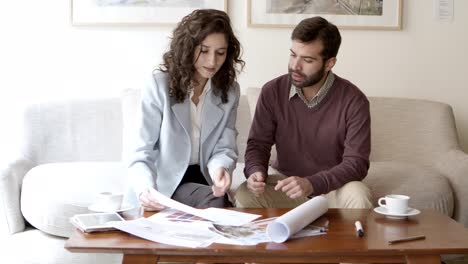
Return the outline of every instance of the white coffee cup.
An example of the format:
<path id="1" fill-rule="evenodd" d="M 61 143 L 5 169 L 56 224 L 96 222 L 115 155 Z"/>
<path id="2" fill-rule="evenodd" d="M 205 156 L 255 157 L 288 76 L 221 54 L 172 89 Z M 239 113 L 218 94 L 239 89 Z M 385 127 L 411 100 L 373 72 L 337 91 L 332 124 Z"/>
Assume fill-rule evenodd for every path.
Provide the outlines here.
<path id="1" fill-rule="evenodd" d="M 389 213 L 398 214 L 404 214 L 407 212 L 408 208 L 408 204 L 410 197 L 405 195 L 404 195 L 391 194 L 384 197 L 379 198 L 378 202 L 379 206 L 386 208 Z"/>
<path id="2" fill-rule="evenodd" d="M 124 194 L 122 193 L 102 192 L 97 195 L 94 207 L 102 211 L 107 211 L 107 212 L 119 210 L 121 207 Z"/>

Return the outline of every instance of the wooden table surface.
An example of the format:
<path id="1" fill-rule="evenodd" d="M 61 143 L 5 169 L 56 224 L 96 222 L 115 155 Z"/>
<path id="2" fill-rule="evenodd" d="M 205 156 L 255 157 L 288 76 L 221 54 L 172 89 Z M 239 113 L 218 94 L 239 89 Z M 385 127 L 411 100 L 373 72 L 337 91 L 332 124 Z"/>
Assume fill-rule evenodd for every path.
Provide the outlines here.
<path id="1" fill-rule="evenodd" d="M 468 254 L 468 230 L 454 220 L 431 209 L 423 209 L 421 214 L 403 219 L 391 219 L 367 209 L 330 209 L 321 217 L 329 220 L 329 230 L 326 235 L 302 238 L 289 240 L 283 243 L 264 243 L 253 246 L 241 246 L 214 244 L 206 248 L 187 248 L 168 245 L 145 240 L 122 232 L 110 232 L 86 234 L 77 230 L 65 244 L 65 248 L 74 252 L 124 253 L 123 263 L 155 263 L 159 261 L 241 263 L 250 262 L 273 263 L 324 263 L 353 262 L 431 264 L 440 263 L 440 254 Z M 273 209 L 234 209 L 241 211 L 262 215 L 266 218 L 283 215 L 288 209 Z M 416 235 L 425 235 L 426 239 L 389 245 L 389 240 Z M 355 220 L 360 220 L 365 231 L 365 236 L 361 238 L 357 237 L 354 225 Z M 150 216 L 149 212 L 144 216 Z"/>

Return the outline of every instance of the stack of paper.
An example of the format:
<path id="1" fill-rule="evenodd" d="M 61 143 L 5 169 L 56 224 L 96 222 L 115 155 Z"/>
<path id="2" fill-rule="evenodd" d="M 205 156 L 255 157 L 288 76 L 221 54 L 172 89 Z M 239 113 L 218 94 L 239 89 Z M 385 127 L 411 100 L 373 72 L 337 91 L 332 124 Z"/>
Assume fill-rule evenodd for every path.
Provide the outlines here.
<path id="1" fill-rule="evenodd" d="M 322 197 L 316 197 L 280 217 L 251 222 L 261 216 L 259 215 L 218 208 L 198 209 L 191 207 L 173 200 L 152 189 L 152 193 L 160 203 L 168 208 L 148 218 L 141 218 L 136 220 L 121 222 L 114 222 L 113 227 L 128 233 L 156 242 L 185 247 L 206 247 L 213 243 L 218 243 L 240 245 L 254 245 L 265 242 L 283 242 L 290 238 L 325 234 L 327 230 L 327 223 L 312 227 L 311 223 L 326 212 L 328 208 L 326 199 Z"/>

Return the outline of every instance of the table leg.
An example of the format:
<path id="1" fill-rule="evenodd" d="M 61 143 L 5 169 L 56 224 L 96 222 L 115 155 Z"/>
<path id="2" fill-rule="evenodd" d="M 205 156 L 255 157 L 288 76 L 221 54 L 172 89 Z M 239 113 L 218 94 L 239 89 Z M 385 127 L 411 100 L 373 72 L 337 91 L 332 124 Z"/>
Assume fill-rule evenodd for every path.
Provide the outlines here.
<path id="1" fill-rule="evenodd" d="M 409 264 L 439 264 L 441 263 L 441 259 L 440 255 L 407 255 L 406 258 L 406 263 Z"/>
<path id="2" fill-rule="evenodd" d="M 156 264 L 158 261 L 159 257 L 155 255 L 144 255 L 128 254 L 124 254 L 122 262 L 122 264 Z"/>

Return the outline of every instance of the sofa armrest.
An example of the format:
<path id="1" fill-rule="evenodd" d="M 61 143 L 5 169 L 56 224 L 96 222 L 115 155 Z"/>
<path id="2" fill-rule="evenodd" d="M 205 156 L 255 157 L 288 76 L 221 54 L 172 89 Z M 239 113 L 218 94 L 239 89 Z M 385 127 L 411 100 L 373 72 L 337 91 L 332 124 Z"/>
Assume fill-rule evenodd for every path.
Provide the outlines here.
<path id="1" fill-rule="evenodd" d="M 435 165 L 438 170 L 449 179 L 449 181 L 454 192 L 454 213 L 453 218 L 457 221 L 462 224 L 466 227 L 468 227 L 468 192 L 465 190 L 468 190 L 468 155 L 462 151 L 457 149 L 456 149 L 444 153 L 438 160 Z"/>
<path id="2" fill-rule="evenodd" d="M 4 164 L 0 165 L 0 234 L 11 234 L 23 231 L 25 228 L 25 222 L 21 212 L 20 203 L 21 184 L 23 179 L 26 174 L 34 165 L 32 162 L 24 159 L 17 159 L 17 160 Z"/>

